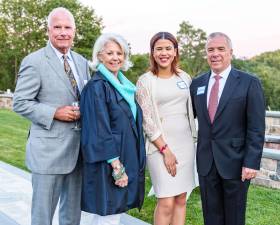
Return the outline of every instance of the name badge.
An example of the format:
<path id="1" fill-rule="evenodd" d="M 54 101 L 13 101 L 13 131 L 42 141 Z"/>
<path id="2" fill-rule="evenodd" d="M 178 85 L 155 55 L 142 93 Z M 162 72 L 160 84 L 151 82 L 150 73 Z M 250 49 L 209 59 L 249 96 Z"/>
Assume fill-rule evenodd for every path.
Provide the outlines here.
<path id="1" fill-rule="evenodd" d="M 203 87 L 198 87 L 197 91 L 197 95 L 199 95 L 204 94 L 205 90 L 205 86 L 201 86 Z"/>
<path id="2" fill-rule="evenodd" d="M 187 89 L 188 88 L 185 82 L 183 81 L 179 81 L 178 80 L 177 85 L 180 89 Z"/>

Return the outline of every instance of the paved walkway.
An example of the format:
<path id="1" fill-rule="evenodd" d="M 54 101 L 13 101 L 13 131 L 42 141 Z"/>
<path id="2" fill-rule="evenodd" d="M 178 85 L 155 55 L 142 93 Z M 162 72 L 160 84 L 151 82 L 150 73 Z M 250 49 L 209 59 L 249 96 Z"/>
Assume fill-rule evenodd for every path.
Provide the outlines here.
<path id="1" fill-rule="evenodd" d="M 31 175 L 26 172 L 0 161 L 0 225 L 30 225 L 30 212 L 32 191 L 31 182 Z M 123 214 L 121 221 L 123 225 L 148 225 L 148 224 L 140 220 L 130 216 L 126 214 Z M 90 225 L 92 220 L 92 215 L 83 212 L 82 214 L 81 225 Z M 53 225 L 58 225 L 57 210 L 54 217 Z"/>

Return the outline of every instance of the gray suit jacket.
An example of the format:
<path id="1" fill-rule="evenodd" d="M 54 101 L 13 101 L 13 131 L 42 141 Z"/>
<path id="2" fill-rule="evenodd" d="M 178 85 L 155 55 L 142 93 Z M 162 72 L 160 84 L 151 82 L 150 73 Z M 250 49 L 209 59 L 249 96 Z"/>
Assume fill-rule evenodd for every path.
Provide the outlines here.
<path id="1" fill-rule="evenodd" d="M 62 106 L 69 105 L 76 100 L 75 94 L 62 65 L 54 51 L 49 44 L 47 46 L 37 51 L 32 53 L 23 59 L 20 68 L 16 88 L 14 95 L 13 104 L 14 111 L 27 118 L 32 122 L 26 148 L 26 163 L 28 168 L 34 173 L 47 174 L 66 174 L 71 172 L 74 168 L 77 162 L 80 146 L 80 133 L 71 129 L 74 125 L 74 122 L 63 122 L 54 119 L 54 114 L 57 108 Z M 81 84 L 84 85 L 89 78 L 89 69 L 87 60 L 75 52 L 71 52 Z"/>

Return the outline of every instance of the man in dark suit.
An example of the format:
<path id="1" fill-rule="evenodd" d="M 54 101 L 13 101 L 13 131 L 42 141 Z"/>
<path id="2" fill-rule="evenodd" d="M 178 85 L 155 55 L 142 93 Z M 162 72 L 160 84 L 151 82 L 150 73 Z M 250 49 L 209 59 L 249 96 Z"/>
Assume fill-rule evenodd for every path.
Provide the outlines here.
<path id="1" fill-rule="evenodd" d="M 73 15 L 66 8 L 56 8 L 49 14 L 48 21 L 48 34 L 49 40 L 47 46 L 32 53 L 23 59 L 19 72 L 14 98 L 14 111 L 27 118 L 32 122 L 26 147 L 26 163 L 28 168 L 32 173 L 32 186 L 33 187 L 31 225 L 48 225 L 52 224 L 52 220 L 58 200 L 60 199 L 59 214 L 59 225 L 79 225 L 81 212 L 80 206 L 81 198 L 81 185 L 82 181 L 80 164 L 78 159 L 80 147 L 80 132 L 74 129 L 75 123 L 81 115 L 75 111 L 79 109 L 71 105 L 74 102 L 78 101 L 82 89 L 84 85 L 89 78 L 88 64 L 85 58 L 71 50 L 75 33 L 75 23 Z"/>
<path id="2" fill-rule="evenodd" d="M 230 38 L 226 35 L 222 33 L 217 32 L 209 35 L 206 45 L 207 59 L 211 71 L 194 79 L 191 85 L 191 92 L 194 110 L 199 126 L 197 152 L 197 164 L 200 186 L 204 220 L 204 225 L 245 225 L 245 216 L 247 196 L 248 189 L 251 179 L 255 177 L 260 165 L 264 140 L 265 120 L 265 107 L 263 91 L 260 82 L 258 78 L 249 74 L 235 69 L 231 67 L 232 51 L 232 46 Z"/>

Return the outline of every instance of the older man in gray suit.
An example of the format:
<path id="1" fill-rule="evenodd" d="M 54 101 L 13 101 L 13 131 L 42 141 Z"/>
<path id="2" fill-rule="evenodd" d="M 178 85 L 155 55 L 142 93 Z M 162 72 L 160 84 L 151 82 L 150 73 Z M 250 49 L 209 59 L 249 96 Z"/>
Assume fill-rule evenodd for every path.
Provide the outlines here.
<path id="1" fill-rule="evenodd" d="M 59 225 L 78 225 L 80 222 L 81 171 L 79 161 L 80 137 L 80 132 L 76 130 L 72 129 L 79 118 L 79 113 L 74 112 L 80 108 L 72 106 L 72 103 L 79 100 L 80 93 L 84 85 L 89 78 L 89 73 L 87 60 L 80 55 L 70 50 L 75 34 L 75 22 L 72 14 L 66 8 L 56 8 L 48 15 L 48 35 L 49 39 L 47 46 L 29 55 L 23 59 L 19 72 L 14 98 L 14 111 L 29 119 L 32 123 L 29 134 L 26 147 L 26 162 L 28 167 L 32 172 L 32 185 L 33 189 L 31 221 L 32 219 L 32 225 L 50 225 L 59 199 L 60 199 L 59 216 Z"/>

